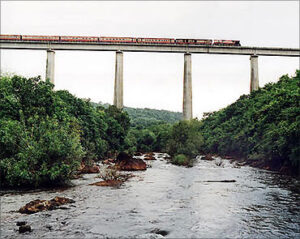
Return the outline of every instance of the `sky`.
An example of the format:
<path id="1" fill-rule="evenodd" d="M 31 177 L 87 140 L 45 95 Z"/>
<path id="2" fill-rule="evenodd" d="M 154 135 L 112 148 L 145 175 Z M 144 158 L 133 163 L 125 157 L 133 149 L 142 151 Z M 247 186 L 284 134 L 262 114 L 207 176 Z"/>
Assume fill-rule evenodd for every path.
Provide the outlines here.
<path id="1" fill-rule="evenodd" d="M 1 34 L 110 36 L 188 38 L 211 39 L 227 39 L 240 40 L 242 46 L 299 48 L 299 1 L 170 1 L 89 1 L 1 1 Z M 175 111 L 182 111 L 184 54 L 174 53 L 130 53 L 124 52 L 124 105 L 131 107 L 161 109 Z M 204 54 L 192 54 L 193 107 L 194 117 L 201 118 L 203 113 L 221 109 L 237 100 L 241 95 L 250 93 L 250 63 L 249 56 L 220 55 Z M 93 102 L 113 103 L 114 76 L 115 70 L 115 52 L 56 51 L 55 58 L 55 90 L 64 89 L 81 98 L 90 98 Z M 44 79 L 46 67 L 46 51 L 32 50 L 1 50 L 1 72 L 19 74 L 27 77 L 40 76 Z M 277 82 L 279 77 L 285 74 L 293 75 L 299 67 L 299 58 L 291 57 L 280 57 L 260 56 L 258 60 L 259 70 L 259 83 L 261 87 L 270 82 Z"/>

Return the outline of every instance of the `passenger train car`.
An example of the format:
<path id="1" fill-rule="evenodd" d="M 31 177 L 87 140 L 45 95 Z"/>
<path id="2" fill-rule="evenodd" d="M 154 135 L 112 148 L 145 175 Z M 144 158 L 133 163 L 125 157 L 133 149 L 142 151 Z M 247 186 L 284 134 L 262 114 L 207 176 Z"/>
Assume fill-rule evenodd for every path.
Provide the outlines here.
<path id="1" fill-rule="evenodd" d="M 83 42 L 118 43 L 122 44 L 123 43 L 148 44 L 164 44 L 187 45 L 203 45 L 226 46 L 241 46 L 240 41 L 238 40 L 222 40 L 200 39 L 184 39 L 162 38 L 143 38 L 121 37 L 105 37 L 99 36 L 101 37 L 92 36 L 94 37 L 82 36 L 48 36 L 26 35 L 0 35 L 0 41 L 8 40 L 23 41 L 36 41 L 59 42 Z"/>

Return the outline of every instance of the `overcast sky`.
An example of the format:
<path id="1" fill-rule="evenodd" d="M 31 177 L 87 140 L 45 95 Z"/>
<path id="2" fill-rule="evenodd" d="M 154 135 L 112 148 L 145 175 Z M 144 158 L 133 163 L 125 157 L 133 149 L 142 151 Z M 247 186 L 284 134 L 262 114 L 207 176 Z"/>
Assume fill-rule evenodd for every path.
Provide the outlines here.
<path id="1" fill-rule="evenodd" d="M 233 39 L 240 40 L 243 46 L 276 47 L 284 47 L 299 48 L 299 1 L 278 1 L 256 2 L 238 1 L 231 2 L 219 1 L 164 2 L 136 1 L 125 2 L 83 1 L 70 2 L 47 1 L 1 1 L 1 34 L 79 35 L 94 36 L 168 37 L 175 38 Z M 124 53 L 124 106 L 147 108 L 163 109 L 175 111 L 182 111 L 183 78 L 183 54 L 161 53 Z M 201 118 L 203 112 L 218 110 L 234 102 L 240 95 L 249 93 L 250 77 L 250 65 L 249 56 L 212 55 L 198 54 L 192 54 L 193 103 L 194 117 Z M 115 52 L 99 52 L 57 51 L 55 58 L 55 86 L 57 90 L 66 89 L 77 96 L 83 98 L 89 98 L 95 102 L 113 103 L 113 93 L 115 58 Z M 20 50 L 1 50 L 1 71 L 15 73 L 27 76 L 35 76 L 40 75 L 45 78 L 46 56 L 46 51 Z M 299 69 L 299 58 L 285 57 L 259 57 L 259 69 L 260 87 L 269 82 L 276 82 L 281 75 L 285 74 L 294 75 L 296 69 Z"/>

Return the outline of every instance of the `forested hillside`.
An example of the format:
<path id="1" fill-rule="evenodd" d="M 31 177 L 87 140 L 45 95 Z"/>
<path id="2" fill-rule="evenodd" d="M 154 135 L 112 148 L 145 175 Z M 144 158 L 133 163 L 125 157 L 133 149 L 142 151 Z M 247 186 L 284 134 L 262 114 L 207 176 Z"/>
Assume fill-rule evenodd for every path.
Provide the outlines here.
<path id="1" fill-rule="evenodd" d="M 178 112 L 173 112 L 165 110 L 160 110 L 144 108 L 144 109 L 140 108 L 136 108 L 126 107 L 124 109 L 128 114 L 131 120 L 131 123 L 132 127 L 141 128 L 147 127 L 155 124 L 168 123 L 172 124 L 181 120 L 182 120 L 182 113 Z"/>
<path id="2" fill-rule="evenodd" d="M 138 129 L 146 128 L 151 126 L 160 124 L 164 123 L 168 123 L 172 124 L 181 120 L 182 120 L 182 113 L 180 112 L 175 112 L 164 110 L 160 110 L 145 108 L 140 108 L 124 107 L 124 111 L 127 112 L 130 118 L 131 122 L 131 126 Z M 105 107 L 103 108 L 107 108 L 110 104 L 104 104 L 101 102 L 97 103 L 92 103 L 95 107 L 100 106 L 98 105 Z"/>
<path id="3" fill-rule="evenodd" d="M 243 95 L 234 103 L 225 108 L 215 112 L 207 114 L 203 120 L 197 122 L 186 124 L 182 122 L 175 124 L 172 129 L 172 133 L 168 144 L 172 142 L 170 150 L 173 155 L 180 154 L 187 154 L 187 148 L 198 149 L 198 153 L 211 153 L 226 156 L 232 156 L 238 159 L 243 159 L 252 165 L 279 171 L 291 174 L 299 174 L 300 170 L 300 71 L 298 70 L 293 78 L 286 75 L 282 76 L 277 83 L 270 83 L 248 95 Z M 201 143 L 200 147 L 191 147 L 196 143 L 192 143 L 188 138 L 193 138 L 195 125 L 202 138 L 199 136 L 198 144 Z M 176 137 L 176 128 L 178 132 Z"/>
<path id="4" fill-rule="evenodd" d="M 250 161 L 256 161 L 273 169 L 278 170 L 283 167 L 288 168 L 292 168 L 296 171 L 300 166 L 300 71 L 298 70 L 293 78 L 286 75 L 282 76 L 277 83 L 270 83 L 248 95 L 241 96 L 236 102 L 225 108 L 209 115 L 202 122 L 200 130 L 204 138 L 203 150 L 207 153 L 216 153 L 222 155 L 231 155 L 246 158 Z"/>

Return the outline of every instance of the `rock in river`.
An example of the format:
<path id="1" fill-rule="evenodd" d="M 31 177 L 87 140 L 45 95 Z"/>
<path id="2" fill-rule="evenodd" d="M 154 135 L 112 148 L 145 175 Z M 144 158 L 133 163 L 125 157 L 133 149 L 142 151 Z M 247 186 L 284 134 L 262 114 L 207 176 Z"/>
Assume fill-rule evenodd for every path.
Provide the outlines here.
<path id="1" fill-rule="evenodd" d="M 27 214 L 31 214 L 36 213 L 41 211 L 57 209 L 60 206 L 64 204 L 70 203 L 74 203 L 75 201 L 71 199 L 62 197 L 56 197 L 50 200 L 39 200 L 39 199 L 32 201 L 28 203 L 24 206 L 19 209 L 19 212 L 22 213 Z"/>
<path id="2" fill-rule="evenodd" d="M 90 185 L 101 186 L 107 186 L 116 187 L 120 186 L 123 182 L 124 181 L 118 180 L 104 180 L 106 181 L 102 181 L 90 184 Z"/>
<path id="3" fill-rule="evenodd" d="M 94 161 L 92 161 L 88 164 L 86 164 L 83 162 L 81 163 L 80 172 L 81 173 L 85 174 L 92 173 L 99 173 L 100 169 L 98 165 L 96 165 Z"/>
<path id="4" fill-rule="evenodd" d="M 144 159 L 145 160 L 156 160 L 155 156 L 154 158 L 154 153 L 147 153 L 149 154 L 145 154 Z"/>
<path id="5" fill-rule="evenodd" d="M 31 226 L 26 224 L 27 225 L 21 225 L 19 228 L 19 233 L 24 233 L 28 231 L 31 232 L 32 231 Z"/>
<path id="6" fill-rule="evenodd" d="M 203 157 L 201 157 L 201 160 L 205 160 L 210 161 L 214 160 L 214 159 L 211 154 L 208 154 Z"/>
<path id="7" fill-rule="evenodd" d="M 116 161 L 115 168 L 122 171 L 131 171 L 146 170 L 147 166 L 145 162 L 141 159 L 132 158 L 131 156 L 124 152 L 121 152 L 117 157 Z"/>
<path id="8" fill-rule="evenodd" d="M 18 226 L 26 225 L 28 223 L 25 221 L 17 221 L 16 224 Z"/>

